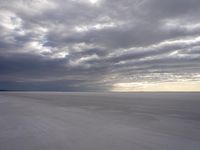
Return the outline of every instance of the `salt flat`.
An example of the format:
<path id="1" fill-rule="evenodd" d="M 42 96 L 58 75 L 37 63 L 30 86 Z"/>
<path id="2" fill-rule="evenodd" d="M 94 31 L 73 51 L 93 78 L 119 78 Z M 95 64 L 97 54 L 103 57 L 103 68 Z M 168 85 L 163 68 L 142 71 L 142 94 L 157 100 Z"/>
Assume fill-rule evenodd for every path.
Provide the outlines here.
<path id="1" fill-rule="evenodd" d="M 200 93 L 79 93 L 45 92 L 0 92 L 0 150 L 200 150 Z"/>

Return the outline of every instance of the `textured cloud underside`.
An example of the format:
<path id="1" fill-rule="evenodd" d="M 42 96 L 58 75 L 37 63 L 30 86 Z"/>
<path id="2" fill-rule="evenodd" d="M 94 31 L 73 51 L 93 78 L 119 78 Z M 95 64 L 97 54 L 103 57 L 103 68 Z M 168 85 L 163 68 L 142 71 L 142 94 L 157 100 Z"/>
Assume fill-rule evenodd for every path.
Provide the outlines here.
<path id="1" fill-rule="evenodd" d="M 200 15 L 199 0 L 134 0 L 52 0 L 0 0 L 0 70 L 0 89 L 19 90 L 61 90 L 68 91 L 113 90 L 115 91 L 172 90 L 196 91 L 200 90 Z"/>

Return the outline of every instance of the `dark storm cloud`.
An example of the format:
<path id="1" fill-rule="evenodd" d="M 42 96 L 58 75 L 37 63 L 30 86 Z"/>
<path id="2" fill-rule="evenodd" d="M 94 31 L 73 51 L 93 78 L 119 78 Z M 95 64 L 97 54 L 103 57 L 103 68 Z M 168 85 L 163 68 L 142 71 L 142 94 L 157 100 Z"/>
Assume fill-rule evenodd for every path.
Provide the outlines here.
<path id="1" fill-rule="evenodd" d="M 166 1 L 156 0 L 97 0 L 95 4 L 88 0 L 34 0 L 30 1 L 26 0 L 0 0 L 0 78 L 1 89 L 20 90 L 63 90 L 72 91 L 105 90 L 112 89 L 112 85 L 118 82 L 131 82 L 148 81 L 152 78 L 152 82 L 173 80 L 173 74 L 175 82 L 179 76 L 182 80 L 190 78 L 186 73 L 191 75 L 191 80 L 199 80 L 193 76 L 197 76 L 200 72 L 199 68 L 200 58 L 199 48 L 200 46 L 200 23 L 199 10 L 200 1 L 196 0 L 170 0 Z M 160 78 L 155 74 L 161 73 Z M 161 77 L 166 73 L 165 78 Z"/>

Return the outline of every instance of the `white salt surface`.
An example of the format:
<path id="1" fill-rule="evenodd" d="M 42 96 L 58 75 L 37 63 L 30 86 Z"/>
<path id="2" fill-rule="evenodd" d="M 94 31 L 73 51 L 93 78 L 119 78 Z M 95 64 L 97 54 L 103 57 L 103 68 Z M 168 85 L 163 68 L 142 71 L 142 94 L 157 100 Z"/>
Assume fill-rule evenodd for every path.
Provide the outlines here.
<path id="1" fill-rule="evenodd" d="M 26 93 L 20 92 L 16 93 L 6 92 L 0 92 L 0 150 L 200 150 L 200 93 L 111 93 L 69 93 L 41 92 L 33 92 Z"/>

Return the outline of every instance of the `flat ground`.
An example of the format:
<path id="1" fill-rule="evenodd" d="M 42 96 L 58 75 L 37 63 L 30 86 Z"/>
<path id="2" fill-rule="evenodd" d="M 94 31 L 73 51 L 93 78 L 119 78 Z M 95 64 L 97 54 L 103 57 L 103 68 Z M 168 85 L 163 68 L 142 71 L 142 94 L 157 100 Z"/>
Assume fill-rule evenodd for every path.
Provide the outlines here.
<path id="1" fill-rule="evenodd" d="M 10 93 L 2 92 L 0 95 L 0 150 L 200 150 L 200 93 L 123 93 L 51 93 L 46 92 L 42 93 L 38 92 L 32 93 Z"/>

